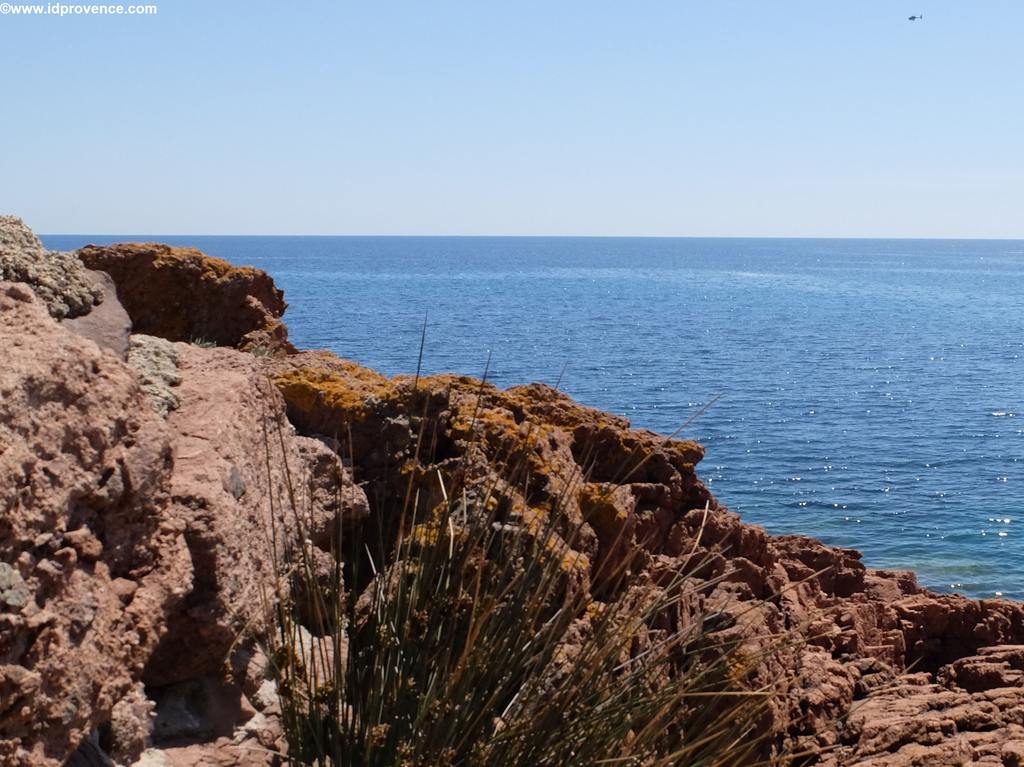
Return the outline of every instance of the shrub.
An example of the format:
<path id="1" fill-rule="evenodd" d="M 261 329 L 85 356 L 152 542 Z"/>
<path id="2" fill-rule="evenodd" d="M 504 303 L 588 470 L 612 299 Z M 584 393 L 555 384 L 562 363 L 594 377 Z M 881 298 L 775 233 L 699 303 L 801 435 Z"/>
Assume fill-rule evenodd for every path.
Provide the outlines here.
<path id="1" fill-rule="evenodd" d="M 444 501 L 429 508 L 412 492 L 394 514 L 376 513 L 380 526 L 366 524 L 349 533 L 339 530 L 334 560 L 326 567 L 310 545 L 282 546 L 278 593 L 267 598 L 275 617 L 267 651 L 275 666 L 290 759 L 300 763 L 352 767 L 427 766 L 506 767 L 588 765 L 753 765 L 765 743 L 759 729 L 772 695 L 768 689 L 745 689 L 743 682 L 760 659 L 715 642 L 694 606 L 697 586 L 678 573 L 628 575 L 629 557 L 617 565 L 624 580 L 617 599 L 602 604 L 588 593 L 586 573 L 568 539 L 554 532 L 558 509 L 531 518 L 509 513 L 500 478 L 516 475 L 505 469 L 484 489 L 447 491 L 438 473 Z M 302 541 L 302 517 L 292 494 L 291 502 Z"/>

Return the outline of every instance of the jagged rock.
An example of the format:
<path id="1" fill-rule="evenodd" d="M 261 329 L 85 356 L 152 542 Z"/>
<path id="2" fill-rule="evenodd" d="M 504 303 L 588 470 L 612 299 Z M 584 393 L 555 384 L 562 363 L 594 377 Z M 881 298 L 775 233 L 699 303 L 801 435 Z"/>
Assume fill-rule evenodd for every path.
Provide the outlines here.
<path id="1" fill-rule="evenodd" d="M 962 689 L 973 693 L 998 688 L 1024 688 L 1024 646 L 1016 645 L 1005 645 L 1001 646 L 981 648 L 976 656 L 961 658 L 942 668 L 937 675 L 937 679 L 946 687 Z"/>
<path id="2" fill-rule="evenodd" d="M 61 320 L 65 328 L 78 335 L 89 339 L 123 359 L 127 356 L 131 320 L 118 301 L 113 280 L 106 273 L 88 270 L 74 253 L 48 252 L 28 227 L 18 218 L 0 215 L 0 279 L 27 284 L 45 305 L 51 316 Z"/>
<path id="3" fill-rule="evenodd" d="M 971 693 L 948 683 L 956 674 L 949 675 L 944 668 L 938 676 L 948 682 L 936 684 L 932 675 L 920 673 L 904 676 L 854 707 L 841 728 L 841 745 L 832 753 L 825 755 L 819 763 L 824 767 L 909 767 L 939 765 L 1012 764 L 1015 750 L 1013 744 L 1024 740 L 1024 688 L 1018 682 L 1008 687 L 995 686 Z M 980 660 L 972 658 L 958 661 L 960 665 L 976 663 Z"/>
<path id="4" fill-rule="evenodd" d="M 183 509 L 189 551 L 196 566 L 195 583 L 184 610 L 172 617 L 169 631 L 146 668 L 145 681 L 150 685 L 163 686 L 203 676 L 223 674 L 231 647 L 239 644 L 243 629 L 250 635 L 262 628 L 267 605 L 274 599 L 279 583 L 274 563 L 289 536 L 297 535 L 299 523 L 320 529 L 368 514 L 366 499 L 335 455 L 318 441 L 296 437 L 284 414 L 284 401 L 262 372 L 260 358 L 227 348 L 207 349 L 178 342 L 179 406 L 167 416 L 175 458 L 171 487 L 174 502 Z M 296 496 L 296 509 L 290 503 L 289 481 Z"/>
<path id="5" fill-rule="evenodd" d="M 181 380 L 178 371 L 178 355 L 174 344 L 166 339 L 140 334 L 133 334 L 130 339 L 130 347 L 128 353 L 128 363 L 137 373 L 142 390 L 148 397 L 155 412 L 164 418 L 180 404 L 176 389 Z"/>
<path id="6" fill-rule="evenodd" d="M 288 404 L 291 421 L 304 431 L 328 435 L 341 443 L 341 455 L 352 455 L 359 481 L 367 481 L 373 495 L 381 497 L 406 484 L 384 476 L 389 467 L 406 465 L 427 508 L 440 501 L 442 491 L 436 471 L 446 472 L 445 461 L 458 455 L 463 472 L 458 479 L 472 493 L 492 484 L 493 478 L 506 470 L 525 473 L 524 482 L 502 486 L 500 495 L 513 509 L 511 518 L 538 530 L 551 513 L 556 515 L 555 531 L 571 540 L 576 556 L 563 559 L 566 569 L 589 574 L 595 562 L 613 561 L 605 549 L 614 545 L 661 553 L 665 540 L 655 531 L 670 524 L 672 516 L 715 501 L 693 472 L 704 451 L 694 442 L 668 441 L 650 432 L 630 430 L 626 420 L 580 406 L 558 391 L 538 384 L 503 391 L 468 377 L 442 376 L 418 378 L 401 376 L 391 379 L 324 353 L 303 353 L 267 363 Z M 604 540 L 584 518 L 586 512 L 610 519 L 618 514 L 629 535 L 615 543 L 607 532 Z M 426 424 L 432 449 L 416 455 L 421 426 Z M 610 514 L 596 512 L 636 496 L 636 505 Z M 612 483 L 631 488 L 625 495 L 613 493 Z M 581 506 L 581 490 L 588 485 L 584 510 Z"/>
<path id="7" fill-rule="evenodd" d="M 235 267 L 220 259 L 210 257 L 193 248 L 179 248 L 153 243 L 127 243 L 108 246 L 88 245 L 76 253 L 88 267 L 109 273 L 117 286 L 118 296 L 132 319 L 134 331 L 175 341 L 206 341 L 217 345 L 269 352 L 295 351 L 287 339 L 287 329 L 280 320 L 286 308 L 282 293 L 265 272 L 251 267 Z"/>
<path id="8" fill-rule="evenodd" d="M 18 218 L 11 216 L 0 216 L 0 280 L 27 283 L 46 307 L 51 316 L 56 318 L 75 317 L 88 313 L 95 304 L 102 300 L 102 293 L 79 259 L 72 253 L 47 252 L 31 230 Z"/>
<path id="9" fill-rule="evenodd" d="M 689 573 L 701 600 L 692 614 L 716 616 L 709 629 L 722 643 L 740 646 L 747 657 L 760 658 L 745 679 L 752 688 L 773 687 L 777 692 L 763 722 L 774 746 L 821 752 L 821 765 L 966 764 L 968 759 L 998 753 L 998 739 L 984 740 L 985 731 L 1000 731 L 1010 738 L 1019 700 L 1024 653 L 1008 645 L 1024 641 L 1024 606 L 1002 600 L 978 601 L 921 591 L 911 573 L 867 570 L 858 552 L 828 547 L 806 536 L 771 536 L 716 503 L 693 469 L 703 455 L 700 446 L 630 429 L 628 421 L 578 405 L 560 392 L 538 385 L 500 390 L 471 378 L 450 376 L 388 378 L 327 353 L 301 353 L 265 363 L 286 400 L 290 418 L 301 430 L 335 438 L 341 455 L 351 456 L 356 480 L 366 483 L 378 517 L 400 507 L 400 498 L 388 496 L 388 487 L 417 492 L 428 509 L 440 501 L 438 475 L 448 488 L 500 485 L 499 478 L 514 473 L 516 480 L 505 488 L 513 519 L 526 520 L 557 514 L 565 520 L 558 525 L 595 600 L 620 599 L 634 591 L 627 584 L 682 571 Z M 635 572 L 612 577 L 618 562 L 630 562 Z M 911 665 L 928 672 L 912 678 L 900 677 Z M 398 466 L 402 482 L 386 475 Z M 1001 650 L 980 650 L 988 644 L 1003 645 Z M 936 692 L 937 678 L 950 686 Z"/>
<path id="10" fill-rule="evenodd" d="M 91 308 L 87 314 L 75 317 L 67 317 L 62 320 L 62 325 L 73 333 L 93 341 L 102 348 L 108 349 L 122 359 L 127 359 L 129 347 L 129 337 L 131 330 L 131 319 L 119 302 L 113 281 L 107 273 L 89 270 L 85 273 L 92 281 L 99 293 L 99 303 Z"/>
<path id="11" fill-rule="evenodd" d="M 296 488 L 296 502 L 300 509 L 306 510 L 304 522 L 305 534 L 315 546 L 326 552 L 337 546 L 338 537 L 342 530 L 350 529 L 370 516 L 370 509 L 364 492 L 352 483 L 350 474 L 340 461 L 339 456 L 318 439 L 292 435 L 291 442 L 295 449 L 299 465 L 305 469 L 306 482 Z"/>
<path id="12" fill-rule="evenodd" d="M 145 405 L 133 375 L 123 363 L 58 325 L 26 286 L 0 282 L 0 340 L 5 352 L 0 372 L 0 560 L 4 562 L 0 590 L 0 764 L 59 765 L 92 730 L 110 720 L 115 705 L 129 694 L 164 629 L 167 616 L 184 598 L 191 583 L 191 564 L 184 544 L 183 525 L 176 520 L 170 503 L 171 451 L 168 431 Z"/>
<path id="13" fill-rule="evenodd" d="M 1020 765 L 1024 754 L 1024 606 L 1001 600 L 978 601 L 923 591 L 910 573 L 870 570 L 855 551 L 832 548 L 805 536 L 770 536 L 719 504 L 696 474 L 702 447 L 631 428 L 627 420 L 582 406 L 549 387 L 532 384 L 503 391 L 466 376 L 387 377 L 326 353 L 266 356 L 175 342 L 201 339 L 254 351 L 291 351 L 281 321 L 283 297 L 262 271 L 236 268 L 193 250 L 157 245 L 90 246 L 81 252 L 91 266 L 109 269 L 137 329 L 160 337 L 134 335 L 128 366 L 49 317 L 88 309 L 96 294 L 77 292 L 75 264 L 48 255 L 19 221 L 0 218 L 0 253 L 4 270 L 17 252 L 24 285 L 0 283 L 0 339 L 7 350 L 0 383 L 0 763 L 37 765 L 90 764 L 131 761 L 149 744 L 138 765 L 271 765 L 284 748 L 272 664 L 251 641 L 276 594 L 310 585 L 279 574 L 271 530 L 285 546 L 300 536 L 313 544 L 313 577 L 321 586 L 350 530 L 361 524 L 385 530 L 408 496 L 432 510 L 451 492 L 472 501 L 495 498 L 505 524 L 530 533 L 551 526 L 560 536 L 554 548 L 567 583 L 585 592 L 596 615 L 611 601 L 640 609 L 681 571 L 691 580 L 687 597 L 657 630 L 687 631 L 739 649 L 729 671 L 739 686 L 777 691 L 759 724 L 770 748 L 807 750 L 807 766 Z M 328 628 L 296 609 L 305 663 L 332 665 Z M 558 654 L 569 665 L 590 625 L 589 612 L 573 625 Z M 360 604 L 371 594 L 367 583 L 345 584 Z M 637 653 L 652 646 L 654 636 L 637 634 Z"/>

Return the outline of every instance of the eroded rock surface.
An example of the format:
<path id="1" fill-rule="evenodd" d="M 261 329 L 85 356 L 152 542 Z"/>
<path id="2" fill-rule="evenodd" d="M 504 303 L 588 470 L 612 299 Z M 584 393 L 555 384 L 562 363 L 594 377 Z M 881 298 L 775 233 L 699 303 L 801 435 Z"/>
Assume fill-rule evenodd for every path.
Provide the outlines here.
<path id="1" fill-rule="evenodd" d="M 145 405 L 133 375 L 120 361 L 58 325 L 26 286 L 0 282 L 0 343 L 5 351 L 0 376 L 0 564 L 0 764 L 59 765 L 90 731 L 111 719 L 114 707 L 131 693 L 143 667 L 164 632 L 168 615 L 180 604 L 191 587 L 192 565 L 185 546 L 184 525 L 173 512 L 170 500 L 172 457 L 169 432 Z"/>
<path id="2" fill-rule="evenodd" d="M 223 672 L 230 650 L 244 630 L 251 633 L 259 630 L 268 600 L 273 601 L 276 581 L 274 529 L 281 548 L 299 525 L 318 529 L 345 520 L 360 518 L 368 513 L 365 494 L 352 483 L 338 456 L 317 440 L 296 436 L 285 417 L 283 400 L 262 371 L 258 357 L 229 349 L 206 349 L 183 343 L 175 344 L 180 382 L 176 388 L 179 406 L 167 417 L 175 456 L 171 486 L 174 502 L 183 510 L 188 546 L 197 572 L 185 609 L 174 616 L 168 633 L 146 670 L 146 684 L 159 686 Z"/>
<path id="3" fill-rule="evenodd" d="M 265 272 L 251 267 L 236 267 L 220 259 L 210 257 L 193 248 L 180 248 L 154 243 L 126 243 L 107 246 L 88 245 L 76 253 L 87 267 L 109 273 L 117 286 L 118 296 L 131 318 L 135 332 L 157 336 L 173 341 L 207 341 L 217 345 L 270 352 L 294 350 L 287 340 L 287 329 L 280 319 L 286 308 L 282 293 Z"/>
<path id="4" fill-rule="evenodd" d="M 528 525 L 555 512 L 574 556 L 565 559 L 597 602 L 623 598 L 632 576 L 640 583 L 683 568 L 701 588 L 697 614 L 713 617 L 712 635 L 762 659 L 744 681 L 752 687 L 771 686 L 779 692 L 764 720 L 775 748 L 818 751 L 827 765 L 859 765 L 864 759 L 881 758 L 877 765 L 968 764 L 957 759 L 992 755 L 996 743 L 1016 736 L 1020 707 L 1019 655 L 1004 646 L 1024 642 L 1024 606 L 1003 600 L 977 601 L 920 590 L 911 573 L 868 570 L 857 551 L 832 548 L 805 536 L 771 536 L 718 504 L 694 472 L 703 452 L 698 445 L 632 429 L 626 420 L 578 405 L 560 392 L 537 384 L 502 391 L 471 378 L 451 376 L 388 378 L 326 353 L 302 353 L 266 363 L 299 429 L 336 438 L 340 454 L 352 456 L 356 481 L 365 482 L 376 516 L 398 506 L 393 487 L 412 487 L 428 508 L 440 501 L 440 475 L 449 489 L 494 486 L 513 469 L 515 480 L 503 486 L 511 523 Z M 896 740 L 876 743 L 871 734 L 876 726 Z M 924 710 L 935 712 L 935 722 L 921 726 Z M 632 573 L 620 573 L 617 562 L 631 562 Z"/>
<path id="5" fill-rule="evenodd" d="M 935 675 L 924 673 L 906 674 L 853 708 L 843 728 L 841 746 L 821 761 L 823 767 L 846 765 L 850 767 L 895 767 L 939 765 L 990 765 L 1002 767 L 1018 767 L 1024 752 L 1024 646 L 980 648 L 978 655 L 962 658 L 942 668 Z"/>
<path id="6" fill-rule="evenodd" d="M 27 283 L 54 318 L 75 317 L 88 313 L 92 307 L 102 299 L 102 290 L 74 253 L 47 252 L 34 233 L 19 218 L 12 216 L 0 216 L 0 280 Z"/>
<path id="7" fill-rule="evenodd" d="M 503 391 L 466 376 L 386 377 L 325 352 L 267 356 L 238 351 L 288 352 L 281 294 L 262 271 L 236 268 L 193 250 L 141 243 L 81 250 L 90 267 L 109 270 L 136 330 L 127 364 L 50 318 L 89 310 L 98 294 L 78 291 L 79 265 L 46 253 L 19 221 L 0 218 L 0 259 L 21 253 L 17 275 L 32 285 L 0 283 L 0 338 L 6 350 L 0 388 L 0 764 L 59 765 L 76 749 L 73 764 L 136 763 L 143 765 L 270 765 L 283 747 L 272 665 L 252 641 L 265 619 L 265 599 L 295 586 L 276 571 L 273 535 L 284 545 L 301 535 L 326 564 L 349 530 L 363 524 L 383 530 L 408 494 L 430 509 L 450 493 L 502 503 L 503 521 L 531 532 L 553 523 L 563 576 L 595 603 L 638 604 L 681 569 L 692 580 L 693 602 L 680 607 L 680 621 L 699 621 L 703 633 L 740 649 L 748 659 L 735 682 L 778 691 L 762 722 L 771 750 L 807 749 L 806 764 L 827 767 L 906 767 L 910 765 L 1024 765 L 1024 606 L 1001 600 L 977 601 L 920 590 L 912 573 L 866 569 L 857 551 L 828 547 L 807 536 L 770 536 L 719 504 L 696 474 L 702 447 L 632 428 L 627 420 L 578 405 L 559 391 L 536 384 Z M 315 646 L 323 628 L 299 615 L 305 644 Z M 220 344 L 215 350 L 180 342 L 200 339 Z M 365 596 L 366 583 L 344 585 Z"/>

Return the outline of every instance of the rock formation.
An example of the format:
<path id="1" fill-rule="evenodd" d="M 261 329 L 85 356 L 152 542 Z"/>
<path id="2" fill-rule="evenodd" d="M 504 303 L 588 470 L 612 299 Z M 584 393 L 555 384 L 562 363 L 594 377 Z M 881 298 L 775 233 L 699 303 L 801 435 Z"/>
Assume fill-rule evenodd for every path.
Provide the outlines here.
<path id="1" fill-rule="evenodd" d="M 758 659 L 741 683 L 777 691 L 763 724 L 770 748 L 807 751 L 803 764 L 825 767 L 904 767 L 910 765 L 1024 765 L 1024 606 L 1004 600 L 977 601 L 920 589 L 911 573 L 867 569 L 856 551 L 833 548 L 805 536 L 770 536 L 719 504 L 696 474 L 702 447 L 631 428 L 627 420 L 582 406 L 554 389 L 536 384 L 501 390 L 466 376 L 387 377 L 325 352 L 294 353 L 286 339 L 283 297 L 266 274 L 206 257 L 198 251 L 151 244 L 91 246 L 78 252 L 87 267 L 110 273 L 114 291 L 64 256 L 47 255 L 19 221 L 0 218 L 0 263 L 9 282 L 0 284 L 0 337 L 6 350 L 0 385 L 0 764 L 135 764 L 146 765 L 269 765 L 283 746 L 272 667 L 253 639 L 265 626 L 266 605 L 293 586 L 277 555 L 302 537 L 326 559 L 340 532 L 361 525 L 384 526 L 403 495 L 414 491 L 428 508 L 454 487 L 471 499 L 494 487 L 509 519 L 529 531 L 551 522 L 560 536 L 561 567 L 597 603 L 623 599 L 635 578 L 650 583 L 683 569 L 692 581 L 705 631 Z M 119 301 L 132 320 L 127 359 L 115 339 Z M 75 314 L 85 320 L 106 304 L 108 319 L 82 323 L 91 330 L 56 320 Z"/>
<path id="2" fill-rule="evenodd" d="M 184 522 L 170 500 L 172 457 L 169 432 L 143 402 L 135 378 L 119 359 L 58 326 L 25 284 L 0 283 L 0 339 L 5 351 L 0 374 L 0 502 L 3 512 L 0 547 L 0 762 L 14 764 L 60 764 L 87 733 L 110 720 L 116 704 L 131 693 L 166 626 L 168 615 L 181 605 L 190 588 L 193 567 L 183 540 Z"/>
<path id="3" fill-rule="evenodd" d="M 850 712 L 844 727 L 845 737 L 839 748 L 821 758 L 820 767 L 855 765 L 859 767 L 901 767 L 905 765 L 995 765 L 1003 767 L 1019 767 L 1024 761 L 1024 645 L 980 649 L 978 655 L 961 658 L 941 668 L 938 674 L 918 673 L 905 674 L 867 698 Z"/>
<path id="4" fill-rule="evenodd" d="M 303 353 L 267 362 L 288 403 L 290 419 L 302 430 L 333 436 L 352 457 L 356 480 L 365 483 L 376 508 L 388 508 L 386 467 L 399 465 L 423 497 L 439 491 L 432 479 L 440 471 L 450 486 L 485 483 L 509 464 L 524 468 L 509 499 L 519 521 L 559 510 L 566 530 L 587 522 L 571 541 L 596 600 L 617 599 L 616 584 L 604 580 L 627 547 L 640 554 L 628 559 L 650 573 L 688 567 L 695 583 L 705 582 L 700 611 L 717 616 L 719 640 L 741 640 L 747 652 L 764 658 L 751 684 L 771 684 L 779 691 L 767 723 L 779 747 L 820 752 L 823 765 L 968 764 L 1001 751 L 1002 744 L 1019 738 L 1024 718 L 1020 644 L 1024 639 L 1024 606 L 1003 600 L 978 601 L 921 590 L 912 573 L 867 570 L 859 552 L 829 547 L 805 536 L 770 536 L 719 505 L 696 475 L 695 466 L 704 454 L 699 445 L 629 428 L 626 420 L 581 406 L 556 390 L 537 384 L 502 390 L 470 378 L 450 376 L 388 378 L 324 353 Z M 778 643 L 786 631 L 795 632 L 801 641 Z M 453 466 L 471 476 L 450 476 Z"/>
<path id="5" fill-rule="evenodd" d="M 51 315 L 56 318 L 75 317 L 88 313 L 94 304 L 101 300 L 101 292 L 79 259 L 69 253 L 47 252 L 31 230 L 18 218 L 11 216 L 0 216 L 0 280 L 25 283 L 31 286 L 38 299 L 44 304 Z"/>
<path id="6" fill-rule="evenodd" d="M 171 493 L 186 523 L 185 537 L 197 569 L 185 609 L 172 617 L 170 631 L 159 646 L 143 678 L 150 685 L 159 686 L 217 674 L 242 630 L 261 625 L 265 599 L 273 599 L 273 593 L 260 593 L 274 584 L 273 530 L 283 538 L 299 524 L 312 528 L 324 524 L 323 515 L 347 522 L 368 515 L 365 495 L 350 482 L 338 456 L 317 440 L 296 435 L 283 416 L 283 400 L 260 369 L 260 359 L 228 349 L 205 349 L 177 343 L 179 384 L 176 389 L 180 405 L 167 416 L 175 459 L 171 477 Z M 310 488 L 321 490 L 321 495 L 295 501 L 303 520 L 296 520 L 288 495 L 290 486 L 298 494 L 316 495 Z"/>
<path id="7" fill-rule="evenodd" d="M 87 314 L 61 319 L 62 325 L 75 334 L 92 340 L 99 346 L 110 350 L 124 360 L 128 355 L 132 325 L 131 319 L 117 298 L 116 287 L 111 277 L 103 271 L 85 271 L 92 283 L 98 297 L 98 304 L 90 308 Z"/>
<path id="8" fill-rule="evenodd" d="M 366 517 L 368 504 L 336 454 L 317 440 L 296 435 L 284 415 L 284 401 L 260 369 L 260 357 L 230 348 L 205 348 L 143 335 L 132 335 L 127 362 L 106 333 L 82 333 L 82 327 L 55 320 L 34 291 L 49 295 L 37 282 L 0 283 L 0 338 L 6 350 L 0 385 L 0 764 L 46 765 L 135 762 L 145 747 L 149 762 L 268 764 L 268 753 L 283 747 L 275 720 L 276 698 L 268 664 L 253 642 L 265 613 L 264 601 L 288 590 L 275 565 L 274 529 L 282 551 L 298 533 L 322 531 Z M 88 321 L 104 304 L 114 316 L 120 307 L 113 290 L 75 320 Z M 302 520 L 284 499 L 286 467 L 300 496 Z M 228 295 L 251 307 L 257 299 L 238 295 L 234 277 L 220 284 Z M 94 273 L 81 269 L 84 279 L 94 285 Z M 111 327 L 101 319 L 90 327 Z"/>
<path id="9" fill-rule="evenodd" d="M 76 253 L 88 268 L 108 272 L 117 284 L 119 297 L 132 320 L 134 331 L 177 341 L 203 341 L 242 349 L 293 350 L 287 339 L 287 329 L 280 320 L 286 308 L 282 293 L 265 272 L 249 267 L 235 267 L 222 260 L 209 257 L 197 250 L 152 243 L 130 243 L 110 246 L 87 246 Z"/>

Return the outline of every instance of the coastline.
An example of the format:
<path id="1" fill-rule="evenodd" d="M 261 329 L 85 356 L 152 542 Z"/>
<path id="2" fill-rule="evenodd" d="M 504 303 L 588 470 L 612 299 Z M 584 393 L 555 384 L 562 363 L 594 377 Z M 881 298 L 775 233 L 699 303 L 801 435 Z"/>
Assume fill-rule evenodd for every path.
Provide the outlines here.
<path id="1" fill-rule="evenodd" d="M 1001 563 L 1024 561 L 1024 539 L 1015 532 L 1024 465 L 1019 459 L 1020 421 L 990 413 L 1019 411 L 1019 342 L 1006 318 L 1019 312 L 1020 248 L 982 243 L 821 242 L 600 240 L 265 238 L 241 236 L 175 241 L 238 264 L 251 264 L 273 275 L 293 306 L 287 316 L 290 338 L 299 348 L 326 349 L 390 376 L 416 370 L 424 316 L 428 318 L 423 370 L 482 374 L 501 387 L 538 381 L 556 384 L 581 403 L 629 417 L 635 425 L 668 435 L 713 397 L 723 396 L 683 432 L 706 447 L 701 477 L 722 501 L 774 534 L 812 534 L 830 545 L 860 549 L 869 567 L 914 569 L 922 586 L 975 598 L 1024 597 L 1024 572 Z M 52 247 L 77 250 L 88 239 L 57 240 Z M 968 322 L 959 320 L 957 305 L 976 306 Z"/>
<path id="2" fill-rule="evenodd" d="M 854 550 L 830 548 L 807 536 L 771 536 L 719 504 L 698 476 L 701 446 L 633 429 L 625 419 L 579 405 L 557 390 L 538 384 L 501 390 L 466 376 L 387 377 L 326 352 L 298 351 L 288 342 L 284 297 L 264 272 L 159 244 L 83 248 L 65 270 L 41 289 L 33 276 L 0 285 L 0 329 L 12 363 L 1 374 L 0 430 L 14 449 L 0 454 L 12 532 L 3 542 L 8 655 L 0 688 L 20 705 L 0 713 L 0 756 L 38 765 L 61 765 L 77 750 L 113 748 L 126 764 L 158 749 L 171 764 L 190 764 L 204 754 L 253 765 L 252 746 L 279 748 L 272 677 L 253 642 L 235 642 L 242 628 L 260 625 L 254 594 L 267 577 L 265 527 L 281 513 L 268 499 L 282 492 L 282 477 L 266 472 L 256 451 L 268 429 L 284 428 L 279 457 L 311 481 L 310 500 L 324 530 L 361 524 L 380 509 L 387 467 L 412 462 L 417 486 L 430 493 L 453 457 L 473 456 L 470 487 L 501 474 L 500 456 L 512 448 L 524 454 L 529 476 L 523 490 L 508 488 L 508 500 L 520 520 L 557 513 L 590 532 L 570 542 L 573 572 L 601 599 L 617 599 L 616 585 L 589 582 L 625 546 L 640 553 L 644 566 L 631 576 L 651 582 L 683 566 L 697 585 L 694 613 L 723 615 L 718 639 L 734 639 L 767 658 L 743 683 L 774 686 L 779 694 L 765 723 L 775 747 L 797 744 L 818 751 L 818 765 L 956 764 L 959 758 L 1006 765 L 1024 756 L 1024 727 L 1015 712 L 1024 710 L 1024 605 L 1006 600 L 975 600 L 921 590 L 912 573 L 866 569 Z M 93 325 L 53 317 L 66 285 L 84 286 L 92 273 L 100 303 L 56 311 L 94 318 Z M 57 263 L 24 233 L 0 242 L 4 251 L 39 263 Z M 168 715 L 198 687 L 208 692 L 193 730 Z M 425 429 L 436 436 L 437 451 L 425 458 L 411 448 Z M 796 630 L 802 641 L 779 652 L 772 638 Z M 113 280 L 104 289 L 98 270 Z"/>

